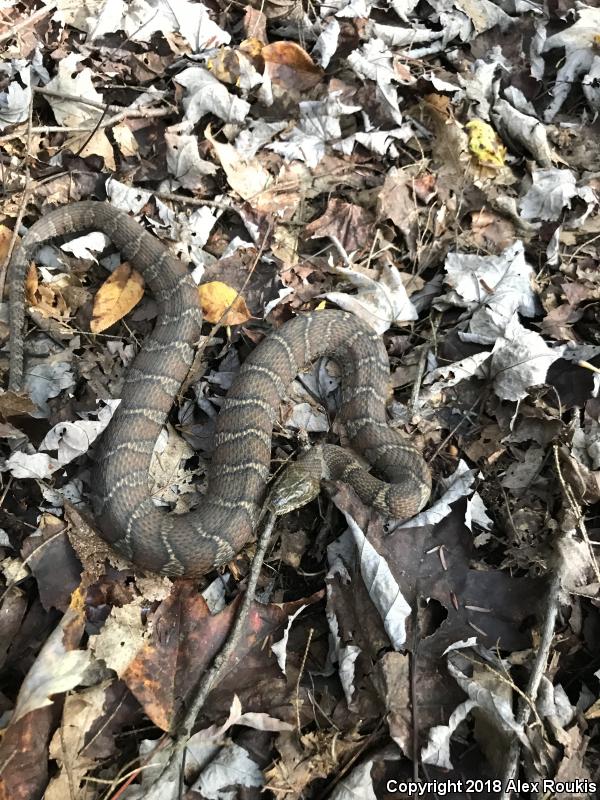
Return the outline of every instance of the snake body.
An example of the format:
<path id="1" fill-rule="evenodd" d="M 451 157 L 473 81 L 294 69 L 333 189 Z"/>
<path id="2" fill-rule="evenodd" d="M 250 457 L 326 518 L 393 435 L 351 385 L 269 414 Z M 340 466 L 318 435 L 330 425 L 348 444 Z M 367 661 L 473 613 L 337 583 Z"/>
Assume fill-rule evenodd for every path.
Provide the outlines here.
<path id="1" fill-rule="evenodd" d="M 92 497 L 95 516 L 103 537 L 139 567 L 167 575 L 199 576 L 231 559 L 254 534 L 269 474 L 272 428 L 280 401 L 297 372 L 322 355 L 332 356 L 341 364 L 343 385 L 341 414 L 352 446 L 393 483 L 384 483 L 361 469 L 352 455 L 340 448 L 326 445 L 323 452 L 329 477 L 343 479 L 354 487 L 361 499 L 390 516 L 407 518 L 418 512 L 429 498 L 430 474 L 418 450 L 387 425 L 385 407 L 390 368 L 384 345 L 372 329 L 348 312 L 326 310 L 294 318 L 267 337 L 245 361 L 224 402 L 216 423 L 215 450 L 208 473 L 207 490 L 198 508 L 181 515 L 167 513 L 153 503 L 148 484 L 150 462 L 155 442 L 189 369 L 202 323 L 197 288 L 184 265 L 170 254 L 166 247 L 125 213 L 103 202 L 83 201 L 51 211 L 32 226 L 14 252 L 9 269 L 11 343 L 10 354 L 10 389 L 21 390 L 23 381 L 24 281 L 29 262 L 39 244 L 58 236 L 95 230 L 104 232 L 151 288 L 159 307 L 159 317 L 151 335 L 144 342 L 126 376 L 121 402 L 101 439 L 92 476 Z"/>

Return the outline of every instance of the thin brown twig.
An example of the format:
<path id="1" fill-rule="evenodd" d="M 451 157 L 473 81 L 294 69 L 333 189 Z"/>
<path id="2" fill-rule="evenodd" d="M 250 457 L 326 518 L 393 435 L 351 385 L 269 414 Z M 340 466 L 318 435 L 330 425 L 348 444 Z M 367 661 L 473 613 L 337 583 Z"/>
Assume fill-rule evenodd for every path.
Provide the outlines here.
<path id="1" fill-rule="evenodd" d="M 8 40 L 24 28 L 37 22 L 45 17 L 53 11 L 57 5 L 57 2 L 48 2 L 43 8 L 36 11 L 30 16 L 16 23 L 11 23 L 10 29 L 0 34 L 0 43 Z"/>
<path id="2" fill-rule="evenodd" d="M 467 410 L 463 417 L 458 422 L 438 446 L 429 460 L 434 461 L 449 441 L 455 434 L 465 421 L 470 413 L 475 410 L 476 406 L 482 402 L 482 397 L 478 396 L 471 406 Z"/>
<path id="3" fill-rule="evenodd" d="M 310 628 L 307 639 L 302 661 L 298 673 L 295 690 L 295 706 L 297 726 L 297 731 L 300 735 L 301 728 L 299 706 L 299 699 L 300 683 L 302 675 L 303 675 L 314 630 L 313 628 Z"/>
<path id="4" fill-rule="evenodd" d="M 203 207 L 203 206 L 220 209 L 225 211 L 229 210 L 241 214 L 241 210 L 236 207 L 236 205 L 223 202 L 187 196 L 177 193 L 152 191 L 152 195 L 157 198 L 198 207 Z"/>
<path id="5" fill-rule="evenodd" d="M 204 675 L 195 688 L 184 717 L 173 726 L 172 739 L 166 746 L 168 757 L 160 773 L 155 780 L 153 786 L 146 795 L 146 800 L 160 800 L 164 795 L 164 789 L 167 784 L 180 783 L 186 746 L 191 736 L 197 717 L 211 690 L 226 672 L 229 659 L 238 646 L 244 631 L 247 617 L 254 598 L 259 575 L 272 534 L 277 517 L 271 510 L 267 510 L 265 523 L 257 542 L 257 548 L 253 559 L 245 593 L 227 640 L 213 662 L 212 666 Z"/>
<path id="6" fill-rule="evenodd" d="M 266 520 L 257 542 L 256 552 L 253 559 L 245 593 L 234 624 L 227 641 L 215 659 L 211 668 L 203 677 L 197 687 L 194 698 L 190 703 L 184 718 L 179 728 L 179 737 L 189 738 L 197 717 L 210 691 L 224 673 L 227 662 L 239 644 L 244 631 L 245 623 L 252 603 L 254 599 L 256 587 L 261 568 L 269 545 L 277 517 L 273 511 L 266 511 Z"/>
<path id="7" fill-rule="evenodd" d="M 150 118 L 166 116 L 172 113 L 172 108 L 147 108 L 145 109 L 135 108 L 125 109 L 106 120 L 101 124 L 100 129 L 104 129 L 111 126 L 124 119 L 143 118 Z M 38 126 L 32 127 L 31 132 L 35 134 L 58 133 L 88 133 L 95 128 L 95 123 L 88 126 L 69 127 L 71 126 Z M 21 133 L 15 130 L 13 133 L 0 137 L 0 144 L 16 139 L 21 138 Z"/>
<path id="8" fill-rule="evenodd" d="M 24 215 L 28 199 L 30 195 L 30 179 L 29 158 L 31 146 L 32 126 L 33 100 L 33 96 L 31 94 L 28 111 L 27 131 L 25 153 L 25 178 L 22 196 L 19 205 L 17 217 L 14 228 L 11 234 L 11 238 L 6 256 L 0 268 L 0 300 L 4 295 L 4 290 L 7 272 L 18 236 L 18 232 Z"/>
<path id="9" fill-rule="evenodd" d="M 583 540 L 587 547 L 591 563 L 597 582 L 600 583 L 600 568 L 594 552 L 593 546 L 589 538 L 583 515 L 581 509 L 574 496 L 572 489 L 566 482 L 562 474 L 558 452 L 558 446 L 554 445 L 553 449 L 554 453 L 554 460 L 558 478 L 571 510 L 577 521 L 577 525 Z"/>
<path id="10" fill-rule="evenodd" d="M 59 91 L 52 90 L 42 87 L 33 87 L 34 92 L 43 96 L 66 101 L 74 102 L 80 105 L 86 105 L 104 112 L 118 113 L 122 111 L 123 107 L 111 105 L 90 99 L 82 95 L 75 95 Z"/>
<path id="11" fill-rule="evenodd" d="M 428 356 L 430 350 L 429 345 L 424 345 L 420 356 L 412 391 L 409 406 L 410 413 L 412 417 L 417 413 L 418 407 L 418 402 L 421 385 L 424 374 Z"/>
<path id="12" fill-rule="evenodd" d="M 545 670 L 551 647 L 559 604 L 560 570 L 556 570 L 551 578 L 547 593 L 546 611 L 542 633 L 533 667 L 524 695 L 520 700 L 517 716 L 517 723 L 522 730 L 527 725 L 536 701 L 540 683 Z M 520 740 L 515 736 L 512 740 L 504 762 L 502 773 L 502 792 L 499 800 L 509 800 L 511 793 L 508 789 L 508 782 L 514 778 L 517 772 L 520 749 Z"/>

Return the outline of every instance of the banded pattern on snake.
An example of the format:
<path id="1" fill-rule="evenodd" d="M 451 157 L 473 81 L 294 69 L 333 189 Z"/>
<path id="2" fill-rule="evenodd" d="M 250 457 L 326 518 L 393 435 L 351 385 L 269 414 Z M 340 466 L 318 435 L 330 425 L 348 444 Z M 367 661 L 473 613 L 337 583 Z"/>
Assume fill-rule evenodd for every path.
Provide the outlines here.
<path id="1" fill-rule="evenodd" d="M 410 517 L 422 509 L 430 494 L 430 473 L 417 449 L 386 423 L 385 401 L 390 368 L 383 341 L 366 324 L 347 312 L 328 310 L 297 317 L 270 334 L 247 358 L 227 395 L 217 421 L 214 453 L 208 474 L 207 489 L 199 508 L 182 515 L 171 514 L 154 505 L 147 482 L 153 447 L 190 366 L 202 323 L 197 289 L 184 265 L 170 254 L 166 247 L 126 214 L 101 201 L 82 201 L 50 212 L 32 226 L 14 253 L 9 268 L 11 345 L 10 356 L 10 389 L 23 388 L 24 283 L 29 261 L 40 244 L 55 237 L 94 230 L 103 231 L 135 269 L 142 274 L 159 305 L 159 317 L 151 335 L 144 342 L 126 376 L 120 405 L 100 441 L 92 481 L 93 507 L 103 537 L 139 567 L 171 576 L 199 576 L 231 559 L 254 534 L 269 474 L 272 428 L 282 396 L 297 373 L 320 356 L 329 355 L 341 364 L 343 385 L 341 416 L 353 447 L 392 483 L 382 482 L 359 467 L 351 454 L 337 446 L 325 445 L 323 455 L 329 477 L 349 482 L 364 501 L 391 517 Z"/>

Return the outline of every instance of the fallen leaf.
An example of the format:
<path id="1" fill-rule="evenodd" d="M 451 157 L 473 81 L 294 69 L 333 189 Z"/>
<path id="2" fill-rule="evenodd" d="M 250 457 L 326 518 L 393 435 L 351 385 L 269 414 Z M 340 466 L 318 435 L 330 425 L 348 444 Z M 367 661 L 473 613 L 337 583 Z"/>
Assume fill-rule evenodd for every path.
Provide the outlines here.
<path id="1" fill-rule="evenodd" d="M 225 325 L 233 325 L 242 324 L 252 317 L 243 298 L 235 289 L 220 281 L 212 281 L 198 287 L 201 306 L 205 320 L 211 323 L 221 322 Z"/>
<path id="2" fill-rule="evenodd" d="M 251 200 L 254 204 L 259 196 L 272 184 L 273 179 L 269 172 L 264 168 L 256 158 L 245 158 L 231 145 L 218 142 L 211 135 L 210 126 L 205 131 L 205 137 L 211 144 L 226 174 L 229 186 L 245 200 Z"/>
<path id="3" fill-rule="evenodd" d="M 322 69 L 315 64 L 307 52 L 301 47 L 293 42 L 281 41 L 264 46 L 261 53 L 265 63 L 265 70 L 268 74 L 272 82 L 282 88 L 288 88 L 297 92 L 309 89 L 321 82 L 324 73 Z"/>
<path id="4" fill-rule="evenodd" d="M 30 712 L 52 704 L 51 696 L 65 692 L 81 683 L 84 674 L 93 659 L 90 652 L 77 649 L 85 624 L 85 613 L 83 605 L 75 598 L 70 607 L 45 643 L 23 682 L 18 696 L 15 710 L 11 721 L 11 725 Z M 76 602 L 80 607 L 73 607 Z"/>
<path id="5" fill-rule="evenodd" d="M 337 199 L 330 199 L 324 214 L 307 225 L 305 229 L 305 235 L 314 238 L 328 237 L 339 241 L 348 253 L 361 251 L 370 244 L 373 234 L 373 222 L 372 215 L 359 205 L 347 203 Z"/>
<path id="6" fill-rule="evenodd" d="M 405 323 L 418 318 L 418 314 L 407 293 L 398 270 L 393 266 L 384 265 L 381 277 L 379 281 L 351 269 L 339 269 L 339 274 L 345 277 L 358 288 L 357 295 L 352 295 L 341 292 L 328 292 L 324 296 L 344 309 L 350 311 L 368 323 L 378 333 L 384 333 L 394 324 Z"/>
<path id="7" fill-rule="evenodd" d="M 144 280 L 140 273 L 133 269 L 128 263 L 126 262 L 119 265 L 101 287 L 94 298 L 93 315 L 90 325 L 90 330 L 94 333 L 102 332 L 120 320 L 136 306 L 143 296 L 144 290 Z"/>
<path id="8" fill-rule="evenodd" d="M 481 165 L 489 167 L 500 167 L 504 166 L 506 153 L 506 149 L 494 129 L 487 123 L 479 119 L 475 119 L 468 122 L 465 126 L 469 134 L 469 149 Z"/>

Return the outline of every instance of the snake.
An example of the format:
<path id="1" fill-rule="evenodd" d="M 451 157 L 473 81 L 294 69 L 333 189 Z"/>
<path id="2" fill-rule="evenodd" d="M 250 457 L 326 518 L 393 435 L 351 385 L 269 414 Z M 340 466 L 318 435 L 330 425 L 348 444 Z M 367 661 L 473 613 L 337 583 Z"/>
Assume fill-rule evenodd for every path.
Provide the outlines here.
<path id="1" fill-rule="evenodd" d="M 103 232 L 133 268 L 140 272 L 158 304 L 158 315 L 152 333 L 146 337 L 125 376 L 119 405 L 97 444 L 91 476 L 91 502 L 100 535 L 138 568 L 172 577 L 199 577 L 232 560 L 255 535 L 269 479 L 273 428 L 281 402 L 295 376 L 317 359 L 326 355 L 339 363 L 341 371 L 341 401 L 338 418 L 342 421 L 352 450 L 366 460 L 385 481 L 365 470 L 351 450 L 330 444 L 322 446 L 323 477 L 348 483 L 363 502 L 391 518 L 409 519 L 421 510 L 429 499 L 431 483 L 429 468 L 414 443 L 387 423 L 386 408 L 390 373 L 388 356 L 382 338 L 365 322 L 345 310 L 325 309 L 297 315 L 268 334 L 244 361 L 225 398 L 217 418 L 212 459 L 207 471 L 206 490 L 196 508 L 179 515 L 155 504 L 149 485 L 150 464 L 155 444 L 191 366 L 203 322 L 198 290 L 186 265 L 171 254 L 168 248 L 125 212 L 104 201 L 84 200 L 50 210 L 31 226 L 14 250 L 8 270 L 10 334 L 9 389 L 17 392 L 26 389 L 24 364 L 25 276 L 38 246 L 54 238 L 94 231 Z"/>

